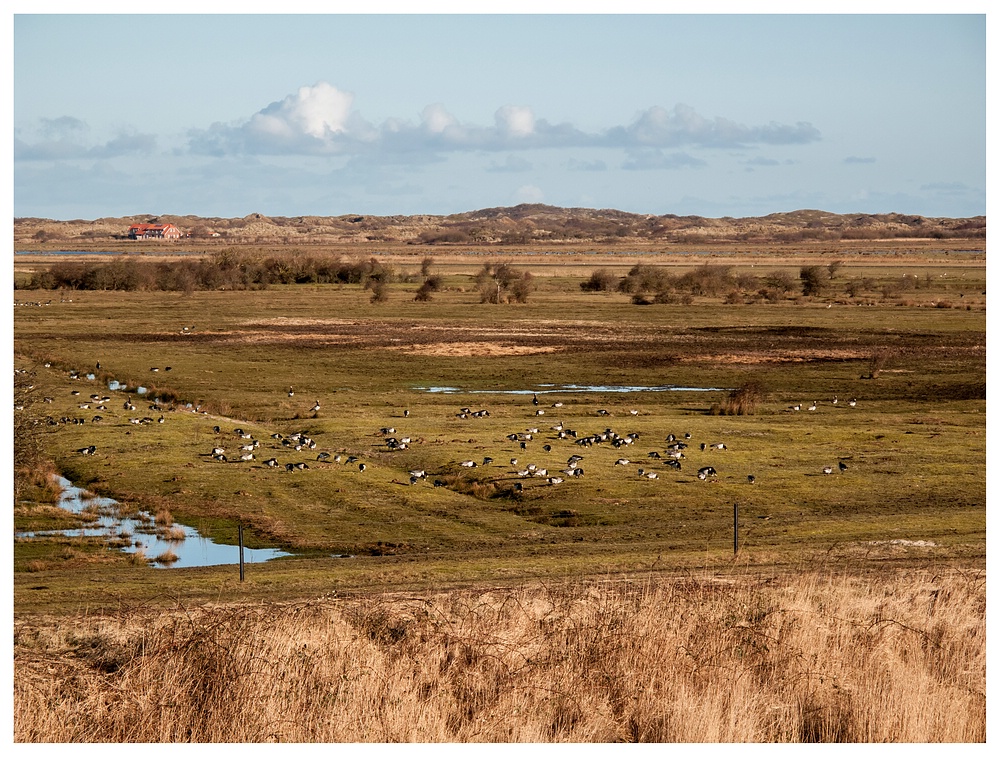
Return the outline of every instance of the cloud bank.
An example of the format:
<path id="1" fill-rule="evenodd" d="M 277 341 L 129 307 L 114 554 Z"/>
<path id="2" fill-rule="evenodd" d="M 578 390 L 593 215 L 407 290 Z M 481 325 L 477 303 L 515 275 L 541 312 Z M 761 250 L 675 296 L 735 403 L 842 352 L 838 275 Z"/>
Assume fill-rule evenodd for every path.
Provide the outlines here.
<path id="1" fill-rule="evenodd" d="M 226 157 L 301 156 L 379 157 L 383 161 L 412 163 L 417 156 L 441 156 L 449 153 L 574 148 L 618 148 L 630 153 L 625 167 L 634 170 L 699 166 L 702 162 L 683 153 L 664 155 L 659 151 L 804 144 L 820 140 L 820 132 L 809 123 L 746 125 L 724 118 L 706 118 L 682 103 L 669 110 L 655 105 L 638 114 L 631 122 L 588 133 L 568 123 L 551 123 L 526 106 L 509 104 L 497 108 L 491 125 L 462 123 L 439 102 L 424 107 L 416 121 L 393 117 L 375 125 L 354 109 L 354 95 L 323 81 L 305 86 L 236 123 L 217 123 L 189 130 L 178 151 L 196 156 Z M 148 154 L 157 149 L 156 136 L 126 131 L 101 144 L 88 144 L 89 126 L 70 116 L 39 121 L 29 136 L 15 135 L 14 158 L 18 161 L 93 159 Z M 522 171 L 526 163 L 493 165 L 496 171 Z M 580 161 L 575 170 L 603 170 L 603 164 Z"/>
<path id="2" fill-rule="evenodd" d="M 462 123 L 439 102 L 425 107 L 417 122 L 392 117 L 379 124 L 371 124 L 352 108 L 354 96 L 322 81 L 270 104 L 238 124 L 213 123 L 209 128 L 189 131 L 187 148 L 196 155 L 354 155 L 372 152 L 388 154 L 418 151 L 451 152 L 480 150 L 489 151 L 593 147 L 633 149 L 728 148 L 762 145 L 804 144 L 820 140 L 820 132 L 810 124 L 801 122 L 793 125 L 770 123 L 751 127 L 725 118 L 706 118 L 684 104 L 669 110 L 656 105 L 640 113 L 632 122 L 589 134 L 568 123 L 553 124 L 537 116 L 530 107 L 508 104 L 497 109 L 492 126 Z"/>

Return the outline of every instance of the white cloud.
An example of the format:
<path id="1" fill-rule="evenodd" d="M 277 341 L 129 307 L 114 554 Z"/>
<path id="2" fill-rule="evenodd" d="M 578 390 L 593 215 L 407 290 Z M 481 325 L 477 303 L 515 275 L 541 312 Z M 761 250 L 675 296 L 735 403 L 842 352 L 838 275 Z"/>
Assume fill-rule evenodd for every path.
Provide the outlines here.
<path id="1" fill-rule="evenodd" d="M 507 105 L 499 109 L 495 115 L 497 127 L 500 132 L 517 138 L 531 136 L 535 131 L 535 118 L 530 108 Z"/>
<path id="2" fill-rule="evenodd" d="M 295 95 L 289 95 L 280 102 L 272 104 L 251 118 L 250 125 L 252 129 L 259 129 L 265 132 L 285 136 L 301 133 L 318 139 L 326 139 L 332 134 L 344 132 L 347 119 L 350 113 L 353 97 L 324 82 L 320 82 L 312 87 L 302 86 Z"/>
<path id="3" fill-rule="evenodd" d="M 544 201 L 544 193 L 539 187 L 532 185 L 523 185 L 516 190 L 514 194 L 514 199 L 518 204 L 523 203 L 539 203 Z"/>
<path id="4" fill-rule="evenodd" d="M 667 148 L 688 147 L 715 148 L 765 144 L 799 144 L 819 140 L 820 132 L 809 124 L 746 126 L 724 118 L 706 118 L 687 105 L 677 105 L 671 111 L 656 105 L 642 112 L 630 124 L 613 126 L 598 132 L 586 133 L 568 123 L 552 124 L 536 115 L 530 107 L 506 104 L 496 110 L 493 125 L 463 124 L 439 102 L 424 107 L 417 123 L 395 116 L 374 127 L 353 110 L 353 96 L 321 81 L 273 103 L 239 124 L 216 124 L 189 132 L 189 148 L 192 153 L 213 155 L 242 154 L 276 155 L 361 154 L 368 152 L 389 153 L 558 148 Z"/>
<path id="5" fill-rule="evenodd" d="M 439 134 L 445 132 L 448 128 L 456 127 L 458 123 L 456 118 L 448 112 L 442 104 L 437 103 L 425 107 L 421 114 L 423 127 L 428 131 L 432 133 Z"/>

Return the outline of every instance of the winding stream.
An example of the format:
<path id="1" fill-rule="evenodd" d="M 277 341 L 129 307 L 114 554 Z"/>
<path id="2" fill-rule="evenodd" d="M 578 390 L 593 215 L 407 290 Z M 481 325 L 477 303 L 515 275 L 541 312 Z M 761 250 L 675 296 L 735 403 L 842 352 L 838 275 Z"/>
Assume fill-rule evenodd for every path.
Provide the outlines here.
<path id="1" fill-rule="evenodd" d="M 156 530 L 153 516 L 146 512 L 140 512 L 136 518 L 123 518 L 118 515 L 118 502 L 110 498 L 95 496 L 74 485 L 67 479 L 56 476 L 61 491 L 59 506 L 74 513 L 97 512 L 99 518 L 83 527 L 63 530 L 15 533 L 16 538 L 72 537 L 97 537 L 123 543 L 122 551 L 129 553 L 142 552 L 154 567 L 171 568 L 240 564 L 239 545 L 218 544 L 200 535 L 195 528 L 174 523 L 166 535 Z M 260 563 L 290 554 L 275 548 L 255 549 L 243 547 L 244 563 Z M 156 559 L 168 554 L 174 558 Z"/>

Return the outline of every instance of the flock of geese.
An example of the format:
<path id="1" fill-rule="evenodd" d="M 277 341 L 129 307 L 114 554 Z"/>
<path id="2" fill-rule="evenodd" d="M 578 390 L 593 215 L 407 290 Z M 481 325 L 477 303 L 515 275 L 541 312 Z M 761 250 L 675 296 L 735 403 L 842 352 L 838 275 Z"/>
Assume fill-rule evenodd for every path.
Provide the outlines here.
<path id="1" fill-rule="evenodd" d="M 434 477 L 422 469 L 408 470 L 408 484 L 412 486 L 431 479 L 436 486 L 447 486 L 443 478 L 460 470 L 490 468 L 492 483 L 509 482 L 512 492 L 523 492 L 529 482 L 553 486 L 584 477 L 584 455 L 574 451 L 563 462 L 553 454 L 554 444 L 571 444 L 583 450 L 604 445 L 626 453 L 638 449 L 640 436 L 637 432 L 620 433 L 609 426 L 595 433 L 581 434 L 560 422 L 543 430 L 533 426 L 506 434 L 503 439 L 521 452 L 538 456 L 535 462 L 522 463 L 519 456 L 509 458 L 507 467 L 490 456 L 459 461 L 445 466 Z M 337 464 L 354 467 L 360 474 L 369 466 L 356 455 L 318 449 L 318 443 L 305 430 L 288 434 L 272 433 L 262 449 L 262 442 L 240 426 L 226 432 L 217 424 L 213 430 L 219 442 L 202 457 L 221 463 L 255 463 L 259 466 L 291 472 L 308 470 L 310 465 Z M 635 455 L 616 457 L 612 467 L 632 467 L 640 479 L 657 480 L 661 474 L 650 467 L 661 463 L 672 473 L 680 472 L 692 452 L 692 434 L 677 436 L 671 432 L 656 449 L 646 452 L 644 459 Z M 398 452 L 409 448 L 413 437 L 398 434 L 394 426 L 385 426 L 377 431 L 387 452 Z M 110 413 L 111 395 L 93 393 L 88 401 L 78 402 L 78 409 Z M 149 407 L 159 418 L 128 416 L 128 424 L 139 425 L 165 422 L 164 408 L 154 401 Z M 714 464 L 700 464 L 693 475 L 700 481 L 718 481 L 720 476 Z M 490 410 L 461 407 L 454 417 L 463 420 L 490 417 Z M 725 452 L 728 448 L 724 442 L 703 442 L 696 448 L 702 453 Z M 848 465 L 842 461 L 821 467 L 822 474 L 845 473 Z M 94 444 L 75 450 L 80 455 L 95 455 L 98 449 Z M 544 413 L 536 393 L 531 400 L 536 418 Z M 127 412 L 136 411 L 136 405 L 127 397 L 121 407 Z M 60 423 L 82 423 L 85 419 L 62 417 Z M 310 410 L 316 418 L 322 404 L 317 400 Z M 90 422 L 104 422 L 105 415 L 94 414 Z M 612 414 L 603 409 L 595 412 L 598 417 L 607 417 Z M 756 475 L 746 475 L 747 484 L 757 483 Z M 296 458 L 279 464 L 278 455 Z M 820 404 L 814 401 L 806 410 L 815 411 Z M 294 388 L 289 387 L 287 397 L 295 397 Z M 856 408 L 857 400 L 851 399 L 846 405 Z M 789 410 L 800 411 L 803 405 L 795 404 Z M 410 410 L 402 410 L 403 418 L 410 418 Z M 550 407 L 560 409 L 564 403 L 556 402 Z M 80 373 L 73 371 L 70 378 L 78 379 Z M 829 402 L 836 406 L 839 400 L 835 397 Z M 637 416 L 639 411 L 630 410 L 630 415 Z M 72 390 L 75 398 L 81 392 Z"/>

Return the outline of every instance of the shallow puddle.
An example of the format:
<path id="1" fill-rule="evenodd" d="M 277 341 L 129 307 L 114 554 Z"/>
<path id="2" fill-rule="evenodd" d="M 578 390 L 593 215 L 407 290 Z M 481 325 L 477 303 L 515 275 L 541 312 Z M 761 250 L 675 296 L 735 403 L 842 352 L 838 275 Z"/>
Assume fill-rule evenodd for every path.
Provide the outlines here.
<path id="1" fill-rule="evenodd" d="M 500 394 L 521 395 L 563 393 L 627 393 L 676 391 L 681 392 L 717 392 L 726 390 L 710 387 L 693 387 L 669 385 L 649 386 L 552 384 L 540 384 L 538 388 L 530 389 L 496 390 L 465 390 L 455 387 L 440 386 L 420 387 L 413 387 L 417 391 L 422 391 L 430 393 L 451 394 L 463 393 L 472 394 Z"/>
<path id="2" fill-rule="evenodd" d="M 239 546 L 218 544 L 200 534 L 192 527 L 174 524 L 169 528 L 169 537 L 156 533 L 154 519 L 149 513 L 141 512 L 136 518 L 122 518 L 118 516 L 117 500 L 94 496 L 62 477 L 55 477 L 62 491 L 59 506 L 74 513 L 94 511 L 100 515 L 97 519 L 83 528 L 40 532 L 22 532 L 14 535 L 19 538 L 72 537 L 99 537 L 125 543 L 121 550 L 128 553 L 142 552 L 154 567 L 195 567 L 219 565 L 238 565 L 240 561 Z M 277 549 L 254 549 L 243 547 L 243 560 L 245 564 L 260 563 L 290 554 Z M 176 559 L 157 561 L 158 557 L 171 553 Z"/>

